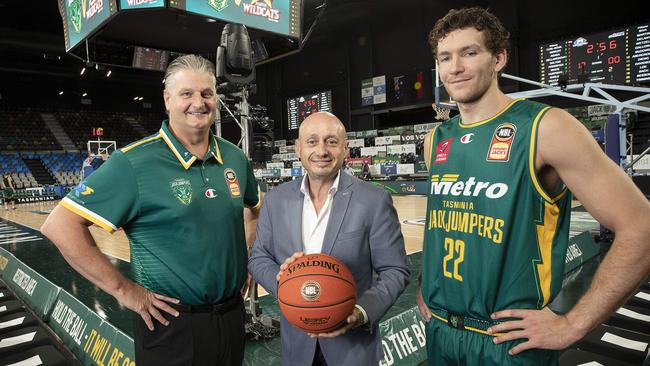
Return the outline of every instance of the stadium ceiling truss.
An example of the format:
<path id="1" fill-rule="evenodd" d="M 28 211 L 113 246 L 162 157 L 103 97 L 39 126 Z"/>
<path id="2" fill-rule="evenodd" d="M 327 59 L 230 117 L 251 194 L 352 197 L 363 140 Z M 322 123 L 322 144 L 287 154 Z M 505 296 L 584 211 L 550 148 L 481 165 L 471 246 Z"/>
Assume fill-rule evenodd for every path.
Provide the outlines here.
<path id="1" fill-rule="evenodd" d="M 650 100 L 650 88 L 643 87 L 595 83 L 587 82 L 583 84 L 574 84 L 563 86 L 552 86 L 512 75 L 503 73 L 502 77 L 538 87 L 538 89 L 529 90 L 506 94 L 512 98 L 525 98 L 530 99 L 549 96 L 557 96 L 580 100 L 588 102 L 614 106 L 613 114 L 619 114 L 619 135 L 621 150 L 621 156 L 632 155 L 632 143 L 631 139 L 627 139 L 626 123 L 627 117 L 626 112 L 635 111 L 650 112 L 650 108 L 637 104 L 644 101 Z M 633 173 L 633 165 L 646 155 L 650 153 L 650 146 L 629 162 L 622 162 L 622 166 L 625 171 L 629 173 Z M 631 93 L 639 95 L 622 101 L 610 94 L 607 90 Z M 598 96 L 592 96 L 592 92 L 600 95 Z"/>

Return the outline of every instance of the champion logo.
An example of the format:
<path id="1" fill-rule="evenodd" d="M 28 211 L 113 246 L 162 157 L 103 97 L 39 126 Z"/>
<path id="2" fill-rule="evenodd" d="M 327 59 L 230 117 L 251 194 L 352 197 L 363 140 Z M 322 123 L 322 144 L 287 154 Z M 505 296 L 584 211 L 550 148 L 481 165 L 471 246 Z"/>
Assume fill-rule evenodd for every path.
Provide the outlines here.
<path id="1" fill-rule="evenodd" d="M 464 135 L 460 138 L 460 142 L 464 144 L 467 144 L 473 141 L 472 136 L 475 134 L 473 133 L 469 133 Z"/>
<path id="2" fill-rule="evenodd" d="M 215 189 L 210 189 L 212 188 L 205 190 L 205 196 L 210 199 L 213 198 L 217 197 L 217 194 Z"/>

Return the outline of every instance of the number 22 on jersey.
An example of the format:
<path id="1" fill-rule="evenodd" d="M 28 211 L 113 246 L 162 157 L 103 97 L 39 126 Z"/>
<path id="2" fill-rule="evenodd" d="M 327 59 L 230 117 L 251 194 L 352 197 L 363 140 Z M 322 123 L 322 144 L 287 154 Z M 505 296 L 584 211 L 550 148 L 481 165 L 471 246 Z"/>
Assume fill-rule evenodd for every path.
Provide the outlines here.
<path id="1" fill-rule="evenodd" d="M 460 240 L 455 240 L 451 238 L 444 238 L 444 244 L 445 250 L 447 253 L 443 260 L 443 270 L 444 276 L 453 279 L 463 282 L 463 278 L 459 272 L 459 268 L 460 264 L 464 261 L 464 249 L 465 245 L 464 241 Z M 453 273 L 448 269 L 451 265 L 450 260 L 451 262 L 453 258 Z"/>

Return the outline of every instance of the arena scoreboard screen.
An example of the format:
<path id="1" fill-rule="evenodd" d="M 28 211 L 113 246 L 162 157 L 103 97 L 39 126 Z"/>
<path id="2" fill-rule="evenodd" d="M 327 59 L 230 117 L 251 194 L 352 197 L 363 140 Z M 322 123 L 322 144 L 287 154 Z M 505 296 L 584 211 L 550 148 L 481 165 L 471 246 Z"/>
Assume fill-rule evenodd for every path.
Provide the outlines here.
<path id="1" fill-rule="evenodd" d="M 70 51 L 73 48 L 88 37 L 114 14 L 117 12 L 116 0 L 59 0 L 58 4 L 63 22 L 64 33 L 66 52 Z"/>
<path id="2" fill-rule="evenodd" d="M 597 83 L 618 84 L 642 84 L 650 82 L 650 24 L 643 24 L 620 29 L 583 36 L 547 44 L 540 46 L 540 79 L 542 83 L 555 86 L 559 84 L 562 75 L 566 76 L 569 84 L 582 82 L 580 77 L 583 72 L 588 75 L 588 81 Z"/>
<path id="3" fill-rule="evenodd" d="M 142 9 L 159 8 L 165 8 L 165 0 L 119 0 L 120 10 Z"/>
<path id="4" fill-rule="evenodd" d="M 320 111 L 332 112 L 331 94 L 331 90 L 327 90 L 318 93 L 300 96 L 295 98 L 288 99 L 287 102 L 288 124 L 288 129 L 293 130 L 297 129 L 302 121 L 311 114 Z"/>
<path id="5" fill-rule="evenodd" d="M 226 22 L 245 24 L 248 27 L 283 35 L 297 39 L 301 38 L 301 0 L 169 0 L 169 6 L 205 16 Z"/>
<path id="6" fill-rule="evenodd" d="M 170 55 L 169 51 L 137 46 L 135 46 L 132 67 L 142 69 L 157 71 L 165 71 L 167 67 Z"/>

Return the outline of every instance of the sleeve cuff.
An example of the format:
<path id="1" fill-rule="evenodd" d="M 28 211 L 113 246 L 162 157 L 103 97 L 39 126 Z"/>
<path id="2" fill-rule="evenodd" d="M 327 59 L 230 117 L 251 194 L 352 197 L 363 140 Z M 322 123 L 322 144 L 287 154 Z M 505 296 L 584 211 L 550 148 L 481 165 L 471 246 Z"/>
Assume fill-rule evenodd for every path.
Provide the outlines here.
<path id="1" fill-rule="evenodd" d="M 65 196 L 59 204 L 70 211 L 99 226 L 111 234 L 117 230 L 117 228 L 111 222 L 97 214 L 78 204 L 72 200 Z"/>
<path id="2" fill-rule="evenodd" d="M 364 325 L 368 323 L 368 317 L 366 312 L 359 304 L 355 304 L 355 308 L 358 309 L 361 313 L 363 317 L 363 322 L 360 324 Z"/>

